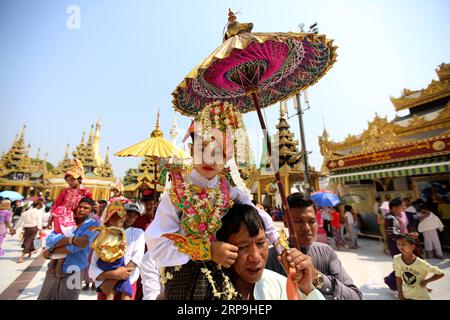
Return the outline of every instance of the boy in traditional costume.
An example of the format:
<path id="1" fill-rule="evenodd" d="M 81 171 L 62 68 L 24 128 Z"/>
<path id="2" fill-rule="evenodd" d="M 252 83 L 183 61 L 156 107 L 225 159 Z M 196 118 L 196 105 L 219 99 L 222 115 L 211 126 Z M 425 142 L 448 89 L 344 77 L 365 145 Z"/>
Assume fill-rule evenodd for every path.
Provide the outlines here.
<path id="1" fill-rule="evenodd" d="M 125 203 L 131 202 L 131 201 L 123 196 L 124 187 L 121 179 L 119 179 L 115 186 L 112 189 L 113 196 L 109 199 L 109 202 L 121 201 Z"/>
<path id="2" fill-rule="evenodd" d="M 191 152 L 194 157 L 193 171 L 179 166 L 170 166 L 172 185 L 170 191 L 162 197 L 153 222 L 145 232 L 146 241 L 148 249 L 163 268 L 161 272 L 161 281 L 165 287 L 165 298 L 170 300 L 185 299 L 207 300 L 216 299 L 237 299 L 238 295 L 229 279 L 221 270 L 222 266 L 229 268 L 237 257 L 238 247 L 215 239 L 215 234 L 221 225 L 221 218 L 232 206 L 236 202 L 254 206 L 248 196 L 242 191 L 230 185 L 223 165 L 233 157 L 234 144 L 231 136 L 232 130 L 244 128 L 240 114 L 230 103 L 215 102 L 206 106 L 197 116 L 189 131 L 194 144 L 191 148 Z M 258 210 L 265 224 L 268 238 L 273 243 L 278 242 L 278 234 L 273 225 L 271 217 L 264 211 Z M 197 155 L 208 154 L 215 159 L 206 159 Z"/>
<path id="3" fill-rule="evenodd" d="M 55 202 L 51 210 L 53 223 L 53 229 L 56 234 L 64 234 L 65 237 L 73 237 L 74 232 L 77 227 L 74 217 L 74 211 L 78 205 L 81 199 L 86 198 L 92 199 L 92 195 L 89 190 L 81 186 L 82 181 L 84 174 L 83 163 L 74 157 L 72 166 L 65 174 L 64 178 L 69 185 L 69 188 L 62 190 Z M 55 273 L 59 277 L 63 277 L 64 275 L 62 268 L 65 256 L 64 254 L 55 254 L 50 256 L 49 271 L 51 273 Z"/>
<path id="4" fill-rule="evenodd" d="M 126 238 L 125 231 L 123 227 L 124 223 L 127 218 L 127 213 L 122 200 L 116 200 L 109 204 L 102 219 L 103 223 L 102 227 L 93 229 L 101 232 L 99 234 L 92 244 L 92 248 L 98 258 L 97 263 L 97 267 L 104 271 L 112 271 L 125 266 L 124 258 L 126 251 Z M 131 300 L 132 292 L 132 288 L 129 280 L 121 280 L 109 279 L 104 281 L 97 290 L 106 294 L 106 300 L 114 300 L 116 293 L 121 293 L 121 300 Z"/>

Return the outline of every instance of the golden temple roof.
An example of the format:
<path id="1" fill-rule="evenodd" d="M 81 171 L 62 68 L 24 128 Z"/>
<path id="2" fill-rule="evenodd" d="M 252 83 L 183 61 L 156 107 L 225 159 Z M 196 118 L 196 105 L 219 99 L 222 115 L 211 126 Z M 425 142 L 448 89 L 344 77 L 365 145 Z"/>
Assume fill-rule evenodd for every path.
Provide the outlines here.
<path id="1" fill-rule="evenodd" d="M 413 141 L 420 141 L 432 137 L 450 133 L 450 77 L 450 64 L 441 64 L 436 71 L 439 77 L 439 81 L 434 81 L 425 89 L 412 92 L 405 89 L 405 93 L 403 97 L 397 99 L 391 98 L 397 111 L 409 108 L 411 114 L 400 117 L 398 116 L 390 121 L 386 117 L 382 117 L 376 114 L 373 120 L 368 122 L 367 129 L 358 135 L 350 134 L 341 142 L 335 142 L 330 139 L 328 132 L 325 131 L 319 138 L 320 151 L 324 158 L 324 162 L 322 168 L 322 172 L 328 172 L 324 165 L 330 160 L 340 159 L 345 156 L 368 153 L 388 148 L 393 148 L 407 144 Z"/>
<path id="2" fill-rule="evenodd" d="M 101 178 L 114 179 L 114 176 L 111 164 L 109 160 L 109 146 L 107 149 L 106 159 L 102 158 L 100 150 L 100 140 L 101 122 L 99 118 L 95 126 L 91 124 L 91 126 L 87 142 L 85 142 L 85 131 L 83 131 L 80 144 L 76 147 L 73 153 L 73 156 L 80 160 L 83 164 L 85 172 L 85 176 L 89 178 Z M 69 144 L 67 147 L 64 158 L 52 172 L 52 176 L 62 176 L 71 167 L 71 161 L 69 158 Z"/>
<path id="3" fill-rule="evenodd" d="M 450 64 L 443 63 L 435 70 L 439 79 L 438 81 L 434 80 L 429 84 L 427 88 L 413 91 L 408 89 L 404 89 L 401 97 L 397 98 L 391 97 L 391 100 L 395 107 L 396 111 L 399 111 L 404 109 L 413 108 L 424 104 L 430 102 L 443 98 L 450 96 Z"/>
<path id="4" fill-rule="evenodd" d="M 25 132 L 26 126 L 24 125 L 21 130 L 19 135 L 16 135 L 10 148 L 6 153 L 4 153 L 0 159 L 0 176 L 3 181 L 7 181 L 18 180 L 25 183 L 31 179 L 35 180 L 39 178 L 43 184 L 47 174 L 47 167 L 46 165 L 47 161 L 46 156 L 44 160 L 40 160 L 40 148 L 38 148 L 37 155 L 34 159 L 29 156 L 30 144 L 25 145 Z"/>

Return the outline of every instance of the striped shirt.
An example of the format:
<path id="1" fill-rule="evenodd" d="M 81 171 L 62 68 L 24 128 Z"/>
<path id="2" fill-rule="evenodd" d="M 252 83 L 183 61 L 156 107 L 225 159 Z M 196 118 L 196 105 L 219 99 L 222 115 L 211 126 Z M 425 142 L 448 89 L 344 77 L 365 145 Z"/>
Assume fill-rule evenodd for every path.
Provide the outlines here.
<path id="1" fill-rule="evenodd" d="M 389 212 L 385 217 L 385 227 L 387 238 L 390 240 L 395 240 L 400 233 L 401 233 L 400 228 L 400 221 L 393 213 Z"/>

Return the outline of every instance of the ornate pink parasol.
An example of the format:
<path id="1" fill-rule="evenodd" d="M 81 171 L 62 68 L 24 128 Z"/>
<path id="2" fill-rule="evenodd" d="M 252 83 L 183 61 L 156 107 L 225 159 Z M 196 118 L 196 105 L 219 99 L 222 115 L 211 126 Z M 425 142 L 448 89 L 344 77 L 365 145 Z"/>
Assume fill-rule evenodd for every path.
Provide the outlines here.
<path id="1" fill-rule="evenodd" d="M 203 105 L 219 100 L 229 102 L 235 106 L 243 113 L 256 110 L 262 129 L 267 132 L 261 109 L 291 97 L 317 82 L 332 66 L 336 60 L 336 46 L 323 35 L 290 32 L 284 33 L 252 33 L 253 23 L 238 23 L 234 14 L 230 9 L 227 28 L 224 38 L 224 42 L 201 63 L 192 70 L 173 92 L 173 104 L 176 110 L 185 115 L 193 116 L 201 110 Z M 277 167 L 275 175 L 288 222 L 289 232 L 293 239 L 295 247 L 299 248 L 298 240 L 293 230 L 292 220 L 285 193 Z M 275 169 L 270 140 L 266 139 L 268 154 L 272 160 L 272 167 Z"/>

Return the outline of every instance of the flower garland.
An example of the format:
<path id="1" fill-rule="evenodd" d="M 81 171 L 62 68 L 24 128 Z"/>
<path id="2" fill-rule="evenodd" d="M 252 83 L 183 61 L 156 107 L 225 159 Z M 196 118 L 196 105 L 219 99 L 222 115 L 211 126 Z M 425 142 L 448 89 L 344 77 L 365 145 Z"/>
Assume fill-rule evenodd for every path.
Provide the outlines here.
<path id="1" fill-rule="evenodd" d="M 233 203 L 231 199 L 228 181 L 225 177 L 221 176 L 218 187 L 213 189 L 200 188 L 196 186 L 188 175 L 184 176 L 181 171 L 176 169 L 171 172 L 173 185 L 170 194 L 171 199 L 177 209 L 183 212 L 183 218 L 180 224 L 182 228 L 187 234 L 195 237 L 208 238 L 210 241 L 214 239 L 215 232 L 221 227 L 221 218 L 228 208 L 232 207 Z M 211 202 L 212 198 L 213 204 Z"/>
<path id="2" fill-rule="evenodd" d="M 228 276 L 224 274 L 222 270 L 220 265 L 217 265 L 217 268 L 221 273 L 224 280 L 224 284 L 225 284 L 223 292 L 219 292 L 216 287 L 215 282 L 213 278 L 210 270 L 205 266 L 206 267 L 202 268 L 201 267 L 201 272 L 205 275 L 212 288 L 212 290 L 214 297 L 218 298 L 219 300 L 223 295 L 226 300 L 230 300 L 239 295 L 238 294 L 238 293 L 234 288 Z"/>
<path id="3" fill-rule="evenodd" d="M 240 128 L 244 128 L 244 126 L 240 112 L 231 104 L 227 102 L 216 101 L 212 103 L 205 106 L 198 114 L 195 119 L 196 122 L 200 122 L 201 126 L 201 136 L 207 138 L 211 137 L 212 128 L 218 130 L 224 133 L 229 129 L 235 130 Z"/>

